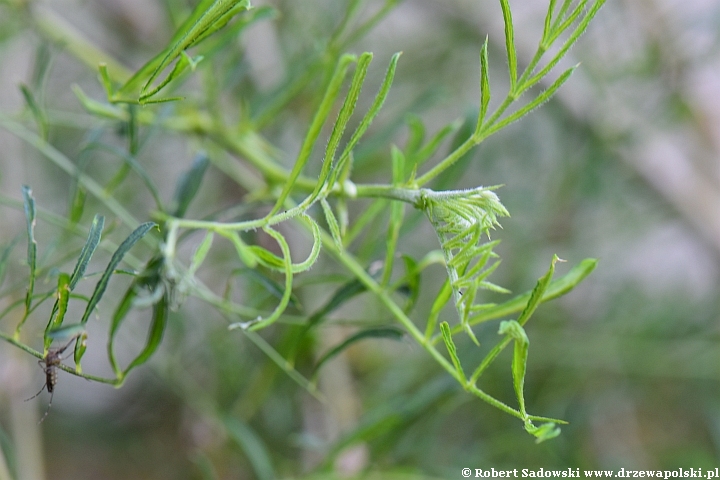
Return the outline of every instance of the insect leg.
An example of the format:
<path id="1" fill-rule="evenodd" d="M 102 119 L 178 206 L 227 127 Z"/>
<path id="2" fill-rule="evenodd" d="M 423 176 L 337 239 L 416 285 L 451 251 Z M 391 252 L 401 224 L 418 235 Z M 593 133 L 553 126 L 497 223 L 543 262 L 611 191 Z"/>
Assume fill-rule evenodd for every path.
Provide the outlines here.
<path id="1" fill-rule="evenodd" d="M 42 388 L 41 388 L 39 392 L 38 392 L 34 395 L 33 396 L 26 399 L 23 401 L 28 401 L 33 399 L 40 395 L 42 392 L 46 387 L 45 383 Z"/>
<path id="2" fill-rule="evenodd" d="M 46 384 L 44 384 L 42 388 L 36 394 L 31 397 L 24 400 L 24 401 L 28 401 L 33 399 L 40 395 L 45 388 L 46 388 Z M 41 365 L 44 363 L 44 360 L 40 360 L 39 359 L 38 364 Z M 45 370 L 45 367 L 43 367 L 43 370 Z"/>
<path id="3" fill-rule="evenodd" d="M 77 335 L 72 338 L 71 338 L 69 342 L 61 348 L 55 350 L 56 355 L 58 355 L 58 356 L 64 352 L 77 338 Z"/>
<path id="4" fill-rule="evenodd" d="M 51 392 L 50 400 L 47 408 L 45 413 L 41 419 L 39 420 L 38 425 L 40 425 L 45 419 L 49 413 L 50 408 L 51 408 L 53 396 L 53 393 Z"/>

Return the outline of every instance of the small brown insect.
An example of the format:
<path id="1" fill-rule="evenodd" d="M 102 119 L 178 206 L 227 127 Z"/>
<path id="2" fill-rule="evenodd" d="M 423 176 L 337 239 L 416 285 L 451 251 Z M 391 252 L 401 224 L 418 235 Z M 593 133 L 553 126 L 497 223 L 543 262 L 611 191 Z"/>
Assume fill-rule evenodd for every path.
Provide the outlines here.
<path id="1" fill-rule="evenodd" d="M 39 366 L 44 364 L 43 370 L 44 370 L 46 377 L 46 381 L 40 391 L 33 396 L 24 401 L 28 401 L 33 399 L 40 395 L 45 388 L 51 395 L 47 409 L 45 413 L 38 423 L 38 424 L 42 423 L 48 414 L 52 403 L 54 388 L 57 382 L 57 366 L 60 365 L 63 359 L 61 356 L 68 347 L 74 342 L 76 338 L 72 338 L 67 344 L 60 348 L 49 349 L 43 360 L 38 361 Z"/>

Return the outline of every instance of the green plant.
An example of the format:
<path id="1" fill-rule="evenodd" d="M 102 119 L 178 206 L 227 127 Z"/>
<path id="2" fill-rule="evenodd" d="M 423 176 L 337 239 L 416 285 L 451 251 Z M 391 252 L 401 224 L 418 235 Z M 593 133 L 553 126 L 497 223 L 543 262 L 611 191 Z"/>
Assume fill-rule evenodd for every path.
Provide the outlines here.
<path id="1" fill-rule="evenodd" d="M 524 69 L 518 68 L 509 0 L 500 0 L 504 19 L 509 85 L 505 98 L 491 111 L 488 40 L 480 51 L 480 97 L 477 121 L 467 138 L 429 169 L 425 165 L 460 124 L 451 124 L 426 141 L 423 124 L 410 122 L 410 138 L 404 150 L 393 145 L 387 153 L 391 182 L 367 185 L 353 180 L 354 155 L 389 94 L 400 56 L 393 55 L 383 80 L 367 111 L 358 120 L 355 111 L 373 56 L 343 54 L 348 45 L 375 25 L 396 2 L 388 0 L 376 15 L 353 28 L 360 1 L 350 1 L 344 21 L 300 74 L 261 102 L 238 105 L 240 118 L 230 123 L 221 115 L 211 63 L 245 27 L 274 15 L 273 8 L 251 9 L 247 0 L 202 0 L 179 26 L 165 48 L 133 74 L 71 32 L 49 12 L 38 9 L 27 12 L 27 18 L 47 37 L 65 42 L 69 51 L 98 71 L 107 98 L 98 101 L 76 86 L 74 92 L 90 117 L 123 128 L 127 143 L 124 149 L 98 141 L 87 141 L 82 154 L 103 148 L 122 161 L 114 175 L 103 184 L 86 171 L 81 155 L 74 161 L 48 142 L 51 118 L 32 87 L 22 88 L 30 118 L 37 124 L 34 133 L 22 119 L 0 115 L 0 126 L 20 137 L 74 180 L 71 205 L 66 220 L 37 211 L 30 188 L 23 189 L 27 226 L 29 279 L 24 299 L 12 303 L 0 316 L 25 308 L 13 334 L 0 333 L 1 338 L 42 360 L 54 339 L 77 338 L 74 369 L 63 365 L 57 367 L 90 380 L 120 386 L 132 369 L 148 361 L 159 346 L 168 324 L 168 312 L 189 296 L 200 298 L 230 320 L 230 330 L 240 330 L 297 383 L 318 396 L 314 375 L 323 364 L 360 339 L 410 337 L 468 392 L 522 421 L 526 430 L 540 441 L 555 437 L 563 421 L 527 413 L 524 386 L 529 340 L 523 327 L 539 304 L 567 293 L 595 268 L 595 259 L 583 260 L 560 279 L 552 280 L 557 256 L 532 291 L 499 304 L 481 302 L 483 290 L 507 292 L 487 279 L 499 264 L 490 233 L 508 213 L 492 187 L 439 191 L 427 188 L 481 142 L 546 102 L 570 76 L 575 67 L 563 72 L 543 90 L 521 104 L 521 97 L 542 83 L 584 31 L 605 0 L 549 2 L 543 33 L 536 53 Z M 101 239 L 105 217 L 96 214 L 72 273 L 57 273 L 57 288 L 37 294 L 36 279 L 50 272 L 50 267 L 38 267 L 34 228 L 37 218 L 55 222 L 71 232 L 80 232 L 88 195 L 132 232 L 117 248 Z M 311 357 L 303 345 L 330 313 L 360 293 L 372 296 L 388 310 L 395 324 L 366 325 L 317 360 L 308 375 L 295 368 L 300 356 Z M 192 167 L 180 177 L 173 200 L 165 205 L 155 180 L 137 159 L 148 137 L 141 138 L 141 129 L 159 129 L 193 136 L 200 152 Z M 240 267 L 228 277 L 243 276 L 276 299 L 273 306 L 237 302 L 206 287 L 197 276 L 219 236 L 230 242 Z M 100 377 L 83 372 L 81 361 L 89 338 L 84 327 L 106 290 L 112 276 L 119 273 L 134 277 L 111 317 L 106 352 L 115 377 Z M 262 135 L 283 109 L 318 77 L 323 81 L 307 131 L 290 169 L 285 169 L 276 148 Z M 327 304 L 313 315 L 301 314 L 293 295 L 298 281 L 323 255 L 329 255 L 351 278 L 334 292 Z M 200 219 L 185 218 L 210 164 L 216 166 L 247 192 L 245 203 Z M 417 259 L 405 255 L 403 269 L 395 265 L 408 205 L 424 214 L 438 236 L 440 249 Z M 518 314 L 515 320 L 502 321 L 498 332 L 502 337 L 468 377 L 455 345 L 457 334 L 465 334 L 478 344 L 473 325 Z M 153 306 L 146 345 L 124 368 L 115 356 L 117 333 L 134 307 Z M 511 368 L 518 407 L 513 408 L 477 387 L 479 378 L 511 342 L 515 346 Z M 382 267 L 374 270 L 358 254 L 362 229 L 382 222 L 386 205 L 389 209 Z M 155 221 L 140 223 L 120 199 L 122 186 L 130 182 L 133 171 L 152 196 L 155 206 L 142 215 Z M 448 275 L 428 313 L 413 312 L 426 268 L 439 262 L 445 266 Z M 37 307 L 54 296 L 55 300 L 44 334 L 44 351 L 34 350 L 22 336 L 23 328 Z M 102 246 L 114 252 L 90 297 L 73 293 L 97 248 Z M 293 258 L 286 223 L 303 230 L 311 242 L 310 251 L 302 262 Z M 257 333 L 275 324 L 286 324 L 290 347 L 273 346 Z M 70 299 L 87 305 L 79 323 L 64 323 Z M 179 252 L 195 230 L 205 233 L 189 258 Z M 204 89 L 199 98 L 183 85 L 204 73 Z M 143 265 L 127 252 L 141 241 L 150 259 Z M 316 179 L 310 172 L 327 128 L 331 129 L 319 162 Z M 439 321 L 448 302 L 454 305 L 459 321 Z M 371 200 L 362 213 L 351 215 L 353 201 Z M 227 153 L 240 157 L 240 165 L 227 162 Z M 6 263 L 15 243 L 9 244 L 2 258 Z M 118 269 L 125 258 L 133 271 Z M 51 267 L 60 269 L 68 259 L 64 257 Z M 442 342 L 448 355 L 437 347 Z"/>

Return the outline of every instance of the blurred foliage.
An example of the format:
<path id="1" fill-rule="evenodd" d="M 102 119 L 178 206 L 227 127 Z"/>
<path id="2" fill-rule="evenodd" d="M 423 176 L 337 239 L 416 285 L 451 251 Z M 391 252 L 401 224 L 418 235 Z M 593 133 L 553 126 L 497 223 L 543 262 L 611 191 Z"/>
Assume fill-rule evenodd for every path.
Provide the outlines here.
<path id="1" fill-rule="evenodd" d="M 283 322 L 261 332 L 228 332 L 227 324 L 238 320 L 191 297 L 170 316 L 159 352 L 118 391 L 60 373 L 53 410 L 43 425 L 44 445 L 21 442 L 19 432 L 32 430 L 37 417 L 22 416 L 23 401 L 44 380 L 29 356 L 0 348 L 0 442 L 8 470 L 28 479 L 27 464 L 44 457 L 48 478 L 422 478 L 460 478 L 460 468 L 713 468 L 720 463 L 720 347 L 717 336 L 720 241 L 712 227 L 720 204 L 686 174 L 693 171 L 718 191 L 716 134 L 699 76 L 707 69 L 717 75 L 720 9 L 716 4 L 673 19 L 659 2 L 610 2 L 564 64 L 584 62 L 554 100 L 471 151 L 436 178 L 433 188 L 471 188 L 481 185 L 505 185 L 497 192 L 511 215 L 493 235 L 502 261 L 492 280 L 518 294 L 533 288 L 555 252 L 573 266 L 589 255 L 601 257 L 600 269 L 567 297 L 542 305 L 526 328 L 530 343 L 524 394 L 532 410 L 569 421 L 559 438 L 537 445 L 516 420 L 468 395 L 423 349 L 407 339 L 365 338 L 326 362 L 319 379 L 320 404 L 290 371 L 311 375 L 314 364 L 363 327 L 384 328 L 393 320 L 376 298 L 354 285 L 348 274 L 322 255 L 308 277 L 298 276 Z M 376 54 L 357 111 L 367 111 L 393 53 L 404 51 L 386 106 L 354 153 L 353 179 L 369 183 L 387 181 L 391 167 L 389 142 L 408 147 L 416 117 L 431 137 L 464 114 L 429 162 L 441 160 L 464 140 L 477 123 L 479 52 L 488 33 L 490 80 L 495 92 L 506 83 L 502 13 L 497 2 L 399 2 L 303 2 L 277 0 L 240 38 L 229 34 L 209 38 L 211 69 L 179 78 L 178 92 L 213 115 L 207 121 L 240 124 L 248 117 L 261 126 L 268 152 L 292 168 L 292 158 L 270 149 L 297 152 L 316 107 L 325 59 L 318 58 L 352 6 L 359 8 L 355 26 L 368 22 L 368 34 L 336 39 L 336 53 L 372 51 Z M 176 203 L 189 217 L 243 221 L 267 212 L 267 204 L 246 194 L 264 180 L 218 146 L 210 147 L 188 129 L 179 134 L 141 122 L 144 114 L 168 119 L 183 103 L 133 107 L 141 126 L 111 120 L 101 125 L 87 114 L 69 86 L 75 83 L 92 100 L 106 97 L 94 67 L 98 63 L 56 43 L 36 12 L 18 10 L 25 2 L 0 0 L 0 112 L 24 111 L 26 122 L 90 176 L 98 180 L 127 211 L 137 214 L 172 198 L 182 173 L 191 171 L 196 151 L 205 147 L 213 161 L 192 204 Z M 76 261 L 95 210 L 105 207 L 34 150 L 3 134 L 0 156 L 4 225 L 0 255 L 0 293 L 25 301 L 25 226 L 19 184 L 32 184 L 37 207 L 38 281 L 44 292 L 57 282 L 46 265 Z M 51 9 L 119 61 L 108 64 L 111 77 L 136 70 L 161 51 L 196 2 L 70 2 L 52 2 Z M 240 266 L 233 247 L 216 237 L 198 278 L 228 299 L 270 312 L 281 299 L 283 277 L 267 272 L 259 278 Z M 543 25 L 537 21 L 546 1 L 514 1 L 518 64 L 527 65 Z M 406 210 L 397 250 L 415 259 L 438 247 L 437 237 L 419 211 Z M 387 216 L 360 229 L 352 252 L 365 264 L 386 258 Z M 144 349 L 148 313 L 130 316 L 116 341 L 118 360 L 127 365 Z M 510 403 L 515 397 L 509 348 L 482 377 L 487 393 Z M 103 241 L 79 294 L 89 297 L 110 256 L 130 230 L 110 220 L 104 230 L 117 244 Z M 498 324 L 476 326 L 480 349 L 468 337 L 454 337 L 458 356 L 475 366 L 493 346 Z M 413 312 L 429 312 L 447 273 L 435 264 L 426 267 Z M 309 236 L 295 224 L 281 230 L 301 259 L 311 250 Z M 89 342 L 83 366 L 104 375 L 104 345 Z M 275 249 L 269 236 L 260 231 L 243 233 L 244 243 Z M 107 339 L 109 322 L 88 322 L 90 338 Z M 322 334 L 301 336 L 306 317 L 323 323 Z M 348 202 L 348 216 L 357 220 L 370 201 Z M 347 301 L 336 309 L 327 307 L 333 293 L 346 287 Z M 192 233 L 182 253 L 189 258 L 204 236 Z M 294 366 L 272 360 L 269 348 L 295 360 Z M 121 301 L 110 292 L 102 319 Z M 485 301 L 504 302 L 508 296 L 482 291 Z M 121 153 L 131 151 L 143 169 L 132 168 Z M 121 292 L 132 280 L 119 275 L 112 280 Z M 143 265 L 132 249 L 126 259 L 138 271 Z M 156 194 L 144 187 L 143 174 L 156 180 Z M 12 331 L 17 322 L 1 321 L 2 331 Z M 412 284 L 398 290 L 410 302 Z M 42 339 L 41 327 L 28 324 L 33 334 Z M 673 188 L 680 171 L 686 183 Z M 287 104 L 281 93 L 295 93 Z M 285 83 L 305 76 L 304 84 Z M 443 318 L 457 315 L 446 307 Z M 84 314 L 70 309 L 67 318 Z"/>

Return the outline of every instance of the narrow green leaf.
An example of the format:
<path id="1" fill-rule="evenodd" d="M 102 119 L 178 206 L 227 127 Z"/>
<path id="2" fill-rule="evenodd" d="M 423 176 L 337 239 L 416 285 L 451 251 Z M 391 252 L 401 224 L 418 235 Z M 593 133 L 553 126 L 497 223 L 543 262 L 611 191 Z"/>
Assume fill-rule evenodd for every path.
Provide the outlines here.
<path id="1" fill-rule="evenodd" d="M 339 288 L 335 292 L 327 302 L 308 319 L 307 328 L 311 328 L 319 324 L 330 314 L 351 299 L 360 294 L 366 291 L 366 287 L 358 279 L 353 279 L 344 284 Z"/>
<path id="2" fill-rule="evenodd" d="M 126 134 L 128 138 L 128 144 L 127 151 L 130 157 L 134 160 L 137 155 L 139 150 L 138 145 L 139 130 L 138 119 L 138 109 L 136 105 L 130 104 L 125 106 L 128 113 L 128 119 L 126 128 L 127 130 Z"/>
<path id="3" fill-rule="evenodd" d="M 402 310 L 407 314 L 413 309 L 419 297 L 420 291 L 421 271 L 416 260 L 409 256 L 403 253 L 402 258 L 405 264 L 406 275 L 405 276 L 405 281 L 402 286 L 409 291 L 408 299 Z"/>
<path id="4" fill-rule="evenodd" d="M 584 9 L 587 3 L 587 0 L 580 0 L 572 12 L 568 16 L 567 14 L 574 0 L 564 0 L 562 5 L 551 28 L 550 42 L 552 42 L 569 27 L 572 23 Z"/>
<path id="5" fill-rule="evenodd" d="M 245 244 L 240 237 L 239 232 L 232 231 L 218 230 L 217 233 L 227 238 L 232 242 L 241 261 L 250 268 L 255 268 L 258 263 L 258 258 L 255 254 L 252 248 Z"/>
<path id="6" fill-rule="evenodd" d="M 502 335 L 507 335 L 514 340 L 514 353 L 511 367 L 515 392 L 517 397 L 520 411 L 525 417 L 527 414 L 524 397 L 524 383 L 526 372 L 527 360 L 529 344 L 529 340 L 526 333 L 518 321 L 511 320 L 501 322 L 498 333 Z"/>
<path id="7" fill-rule="evenodd" d="M 392 170 L 393 185 L 398 186 L 402 185 L 404 180 L 405 164 L 405 157 L 403 153 L 394 145 L 391 148 Z"/>
<path id="8" fill-rule="evenodd" d="M 551 265 L 547 273 L 538 280 L 535 287 L 527 300 L 522 312 L 518 318 L 517 322 L 519 326 L 524 325 L 529 319 L 539 304 L 544 300 L 544 296 L 548 289 L 554 273 L 555 265 L 559 258 L 555 255 L 551 261 Z M 505 339 L 498 343 L 486 356 L 471 377 L 471 383 L 474 384 L 484 371 L 497 357 L 513 338 L 508 334 Z M 513 329 L 512 325 L 506 322 L 502 322 L 508 325 L 504 328 Z M 508 332 L 516 334 L 518 333 L 514 330 Z"/>
<path id="9" fill-rule="evenodd" d="M 592 272 L 596 268 L 598 260 L 589 258 L 582 261 L 561 278 L 551 282 L 541 300 L 543 303 L 559 297 L 569 292 Z M 530 300 L 531 292 L 527 292 L 501 304 L 488 309 L 481 313 L 470 317 L 469 322 L 472 325 L 509 315 L 524 309 Z"/>
<path id="10" fill-rule="evenodd" d="M 24 210 L 26 221 L 27 243 L 27 262 L 30 272 L 30 276 L 27 290 L 25 298 L 25 311 L 21 320 L 17 326 L 14 335 L 15 339 L 19 338 L 19 333 L 31 310 L 33 297 L 36 273 L 37 249 L 37 243 L 35 239 L 34 232 L 36 221 L 36 210 L 35 201 L 32 195 L 32 190 L 29 186 L 23 185 L 22 189 L 24 204 Z"/>
<path id="11" fill-rule="evenodd" d="M 550 38 L 550 42 L 554 42 L 561 34 L 571 26 L 584 11 L 588 0 L 581 0 L 578 4 L 568 16 L 564 20 L 562 17 L 558 17 L 556 27 L 555 25 L 553 33 Z"/>
<path id="12" fill-rule="evenodd" d="M 43 89 L 47 81 L 50 68 L 53 66 L 53 59 L 51 53 L 51 44 L 49 39 L 44 39 L 37 46 L 33 60 L 32 73 L 30 83 L 32 91 L 40 92 L 41 99 L 43 94 Z"/>
<path id="13" fill-rule="evenodd" d="M 555 418 L 535 415 L 528 415 L 528 419 L 531 421 L 552 422 L 551 423 L 562 425 L 570 424 L 567 421 Z"/>
<path id="14" fill-rule="evenodd" d="M 459 380 L 464 383 L 466 379 L 464 372 L 462 368 L 452 336 L 449 325 L 446 321 L 440 323 L 440 327 L 443 339 L 452 362 L 455 368 Z"/>
<path id="15" fill-rule="evenodd" d="M 339 158 L 338 165 L 338 170 L 342 170 L 343 165 L 348 161 L 353 150 L 381 109 L 383 104 L 389 93 L 394 77 L 398 61 L 401 54 L 399 51 L 393 55 L 380 88 L 374 99 L 373 103 L 354 132 Z"/>
<path id="16" fill-rule="evenodd" d="M 345 77 L 350 64 L 357 61 L 356 57 L 351 55 L 346 54 L 341 57 L 329 82 L 325 89 L 325 93 L 323 98 L 310 125 L 293 168 L 278 198 L 274 207 L 268 215 L 270 217 L 279 211 L 284 205 L 287 199 L 303 169 L 308 161 L 326 120 L 332 110 L 333 105 L 339 94 Z M 321 187 L 320 182 L 318 183 L 317 192 Z"/>
<path id="17" fill-rule="evenodd" d="M 57 329 L 62 325 L 68 306 L 70 291 L 70 275 L 63 272 L 58 277 L 56 292 L 55 294 L 56 300 L 51 313 L 50 320 L 46 326 L 44 338 L 44 347 L 47 351 L 54 338 L 49 333 Z"/>
<path id="18" fill-rule="evenodd" d="M 108 67 L 106 63 L 99 63 L 98 67 L 101 83 L 106 93 L 107 98 L 110 99 L 114 96 L 114 90 L 110 76 L 108 71 Z"/>
<path id="19" fill-rule="evenodd" d="M 473 331 L 471 327 L 467 322 L 466 317 L 462 323 L 464 330 L 476 346 L 480 346 L 480 343 Z"/>
<path id="20" fill-rule="evenodd" d="M 340 238 L 344 238 L 348 230 L 349 220 L 349 214 L 347 206 L 347 201 L 345 197 L 341 197 L 336 200 L 336 204 L 337 218 L 339 224 Z"/>
<path id="21" fill-rule="evenodd" d="M 126 253 L 152 228 L 157 225 L 153 222 L 146 222 L 138 227 L 123 241 L 115 252 L 97 284 L 88 304 L 81 320 L 81 323 L 86 323 L 94 309 L 102 297 L 106 289 L 111 276 Z"/>
<path id="22" fill-rule="evenodd" d="M 149 103 L 156 103 L 160 101 L 168 101 L 168 99 L 151 99 L 151 97 L 155 95 L 171 82 L 182 74 L 190 64 L 190 57 L 182 51 L 171 71 L 159 84 L 147 91 L 143 90 L 138 99 L 140 104 L 145 104 L 146 100 Z"/>
<path id="23" fill-rule="evenodd" d="M 362 89 L 372 57 L 371 53 L 365 52 L 359 58 L 356 67 L 349 89 L 334 125 L 326 147 L 323 163 L 318 180 L 318 185 L 311 196 L 317 195 L 322 189 L 331 172 L 339 144 L 348 123 L 356 107 L 357 101 Z"/>
<path id="24" fill-rule="evenodd" d="M 235 417 L 225 416 L 223 420 L 224 427 L 228 434 L 238 445 L 242 450 L 250 464 L 257 480 L 273 480 L 277 478 L 273 468 L 271 458 L 268 450 L 259 436 L 245 423 Z"/>
<path id="25" fill-rule="evenodd" d="M 76 183 L 73 193 L 69 210 L 69 217 L 71 224 L 77 224 L 81 219 L 84 212 L 84 208 L 87 195 L 87 190 L 80 185 Z"/>
<path id="26" fill-rule="evenodd" d="M 556 0 L 550 0 L 549 3 L 547 13 L 545 18 L 544 27 L 542 38 L 540 44 L 543 45 L 547 45 L 547 43 L 551 34 L 552 29 L 551 24 L 552 26 L 552 18 L 554 11 Z"/>
<path id="27" fill-rule="evenodd" d="M 426 325 L 425 338 L 428 339 L 434 334 L 435 329 L 440 312 L 450 299 L 452 295 L 452 289 L 449 277 L 446 278 L 440 290 L 433 303 Z"/>
<path id="28" fill-rule="evenodd" d="M 391 205 L 390 217 L 389 222 L 386 240 L 386 252 L 382 278 L 380 283 L 384 288 L 389 284 L 391 277 L 396 253 L 400 230 L 403 221 L 404 211 L 404 203 L 395 200 Z M 405 168 L 405 156 L 397 147 L 393 146 L 392 151 L 392 160 L 393 184 L 397 186 L 402 185 Z"/>
<path id="29" fill-rule="evenodd" d="M 474 385 L 485 371 L 510 342 L 509 337 L 505 337 L 489 351 L 474 372 L 470 378 L 470 383 Z"/>
<path id="30" fill-rule="evenodd" d="M 553 422 L 546 423 L 536 427 L 530 422 L 526 422 L 525 427 L 526 431 L 536 437 L 536 443 L 538 444 L 556 437 L 561 433 L 561 429 Z"/>
<path id="31" fill-rule="evenodd" d="M 202 153 L 197 155 L 190 169 L 181 176 L 176 187 L 173 203 L 175 206 L 172 215 L 176 217 L 183 217 L 185 214 L 189 205 L 199 190 L 203 178 L 209 164 L 209 157 Z"/>
<path id="32" fill-rule="evenodd" d="M 146 80 L 134 77 L 119 91 L 126 94 L 135 83 L 141 81 L 145 82 L 140 93 L 141 97 L 147 97 L 153 83 L 158 76 L 176 59 L 181 56 L 182 52 L 196 44 L 225 25 L 234 15 L 242 10 L 249 8 L 249 0 L 215 0 L 199 17 L 191 26 L 184 24 L 176 35 L 177 41 L 167 50 L 159 61 L 153 59 L 151 62 L 155 68 Z M 200 8 L 196 8 L 193 17 L 195 17 Z M 141 72 L 146 73 L 146 67 L 142 67 Z"/>
<path id="33" fill-rule="evenodd" d="M 520 315 L 517 320 L 520 325 L 524 325 L 529 319 L 536 309 L 548 288 L 554 274 L 555 268 L 555 264 L 559 261 L 561 261 L 557 255 L 554 255 L 550 267 L 544 276 L 539 279 L 528 300 L 527 304 Z"/>
<path id="34" fill-rule="evenodd" d="M 100 242 L 102 231 L 104 227 L 104 216 L 99 215 L 95 215 L 88 236 L 79 256 L 73 272 L 70 278 L 69 286 L 69 290 L 73 290 L 77 284 L 77 282 L 83 278 L 86 269 L 92 257 Z"/>
<path id="35" fill-rule="evenodd" d="M 506 47 L 510 82 L 510 92 L 514 92 L 515 90 L 517 78 L 517 60 L 514 39 L 514 30 L 512 17 L 509 0 L 500 0 L 501 7 L 503 15 L 505 30 Z"/>
<path id="36" fill-rule="evenodd" d="M 208 37 L 226 26 L 227 24 L 234 16 L 242 11 L 252 8 L 249 0 L 230 0 L 230 3 L 234 3 L 231 8 L 221 14 L 214 20 L 210 26 L 199 34 L 192 44 L 193 46 L 198 44 Z M 182 55 L 185 49 L 181 50 Z M 216 0 L 216 2 L 223 0 Z"/>
<path id="37" fill-rule="evenodd" d="M 137 71 L 126 82 L 120 89 L 120 93 L 125 96 L 137 93 L 141 87 L 142 82 L 146 80 L 157 68 L 166 56 L 169 48 L 164 50 L 147 62 Z M 171 45 L 175 45 L 192 27 L 208 9 L 215 0 L 201 0 L 188 18 L 183 21 L 174 34 L 169 43 Z"/>
<path id="38" fill-rule="evenodd" d="M 116 308 L 115 312 L 111 321 L 107 347 L 108 353 L 108 358 L 117 379 L 122 379 L 123 373 L 114 355 L 114 344 L 115 336 L 120 326 L 132 307 L 134 300 L 137 297 L 136 282 L 133 282 Z"/>
<path id="39" fill-rule="evenodd" d="M 86 332 L 82 332 L 76 342 L 74 350 L 74 356 L 75 369 L 78 374 L 82 373 L 81 360 L 85 353 L 87 348 L 87 340 L 88 336 Z"/>
<path id="40" fill-rule="evenodd" d="M 122 109 L 110 104 L 99 102 L 88 97 L 80 87 L 76 85 L 72 85 L 72 89 L 78 99 L 85 110 L 93 115 L 114 120 L 125 120 L 126 114 Z"/>
<path id="41" fill-rule="evenodd" d="M 34 231 L 36 224 L 36 210 L 35 201 L 33 197 L 31 188 L 23 185 L 22 189 L 24 201 L 24 210 L 26 221 L 27 239 L 27 263 L 30 269 L 30 285 L 28 289 L 28 296 L 32 296 L 34 284 L 35 276 L 37 253 L 37 242 L 34 235 Z M 26 300 L 26 308 L 30 308 L 29 300 Z"/>
<path id="42" fill-rule="evenodd" d="M 481 70 L 480 91 L 480 109 L 477 126 L 475 131 L 476 135 L 481 129 L 485 120 L 491 96 L 489 80 L 488 38 L 486 37 L 485 41 L 481 50 L 480 61 Z"/>
<path id="43" fill-rule="evenodd" d="M 251 245 L 247 247 L 252 253 L 257 260 L 259 264 L 271 269 L 278 270 L 283 270 L 285 263 L 283 258 L 275 254 L 264 248 L 257 245 Z"/>
<path id="44" fill-rule="evenodd" d="M 500 121 L 489 127 L 483 134 L 486 137 L 499 130 L 518 120 L 540 106 L 551 98 L 555 93 L 567 80 L 571 75 L 577 66 L 567 69 L 550 87 L 549 87 L 526 105 Z M 532 79 L 527 82 L 529 84 Z"/>
<path id="45" fill-rule="evenodd" d="M 438 150 L 447 136 L 456 132 L 462 126 L 463 122 L 462 120 L 457 120 L 441 128 L 425 145 L 424 145 L 413 154 L 408 153 L 408 160 L 406 163 L 405 175 L 409 174 L 413 168 L 415 169 L 433 156 Z"/>
<path id="46" fill-rule="evenodd" d="M 319 358 L 313 370 L 313 376 L 315 377 L 323 365 L 330 360 L 338 355 L 352 345 L 361 340 L 372 338 L 379 338 L 390 339 L 400 341 L 405 335 L 401 329 L 394 327 L 380 327 L 362 330 L 352 335 L 339 344 L 332 348 Z"/>
<path id="47" fill-rule="evenodd" d="M 31 112 L 34 119 L 38 127 L 39 136 L 45 140 L 47 140 L 48 132 L 48 119 L 45 111 L 41 108 L 32 92 L 27 85 L 21 83 L 20 88 L 26 103 Z"/>
<path id="48" fill-rule="evenodd" d="M 331 207 L 325 198 L 321 198 L 321 204 L 325 217 L 327 223 L 332 237 L 336 247 L 339 251 L 343 251 L 344 247 L 343 246 L 342 236 L 338 222 L 333 212 Z"/>
<path id="49" fill-rule="evenodd" d="M 197 270 L 204 261 L 211 247 L 214 238 L 214 234 L 212 231 L 208 231 L 205 237 L 202 242 L 198 246 L 193 255 L 190 266 L 188 268 L 188 275 L 190 276 L 194 275 Z"/>
<path id="50" fill-rule="evenodd" d="M 148 105 L 181 101 L 185 99 L 185 97 L 177 96 L 175 97 L 166 97 L 154 99 L 150 99 L 144 98 L 141 103 L 143 105 Z"/>
<path id="51" fill-rule="evenodd" d="M 587 12 L 573 32 L 564 43 L 554 56 L 537 74 L 525 81 L 523 85 L 519 86 L 518 90 L 523 91 L 537 83 L 549 73 L 567 53 L 586 29 L 591 21 L 605 2 L 605 0 L 596 0 L 591 8 Z M 559 34 L 559 32 L 555 37 L 551 38 L 550 43 L 554 42 Z"/>
<path id="52" fill-rule="evenodd" d="M 557 21 L 561 21 L 564 17 L 569 9 L 573 1 L 574 0 L 563 0 L 563 3 L 557 15 Z"/>
<path id="53" fill-rule="evenodd" d="M 416 115 L 411 113 L 406 116 L 405 121 L 408 127 L 408 138 L 405 147 L 405 151 L 409 157 L 418 152 L 422 145 L 425 137 L 425 127 L 421 119 Z"/>
<path id="54" fill-rule="evenodd" d="M 169 298 L 167 292 L 161 300 L 153 305 L 153 316 L 145 346 L 135 359 L 127 366 L 123 373 L 123 377 L 127 375 L 134 368 L 147 362 L 157 349 L 162 340 L 167 323 L 169 308 Z"/>

